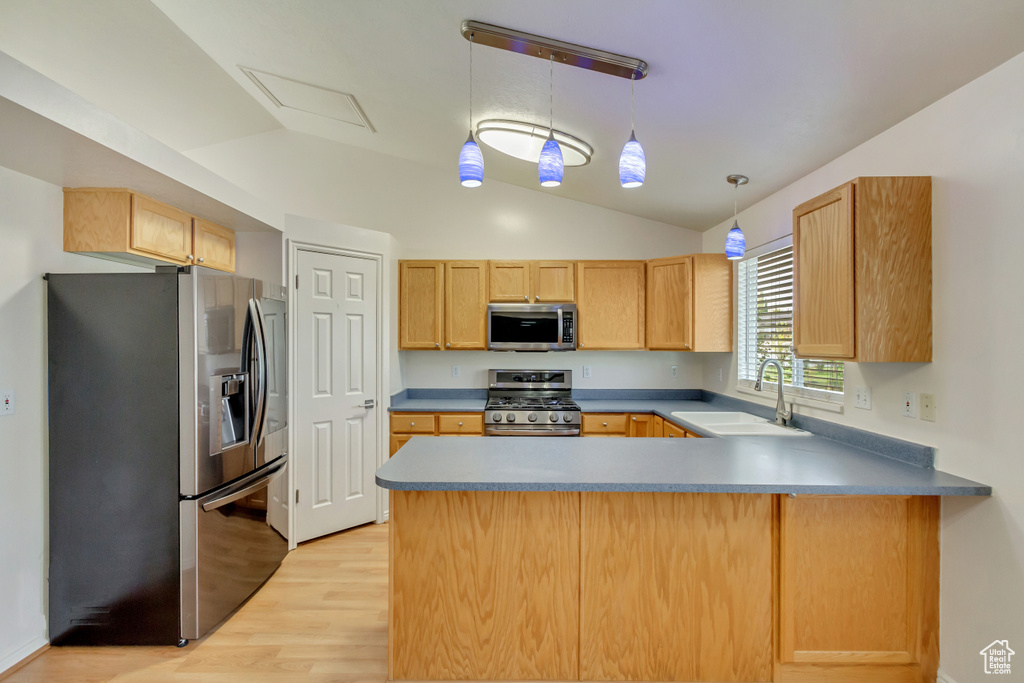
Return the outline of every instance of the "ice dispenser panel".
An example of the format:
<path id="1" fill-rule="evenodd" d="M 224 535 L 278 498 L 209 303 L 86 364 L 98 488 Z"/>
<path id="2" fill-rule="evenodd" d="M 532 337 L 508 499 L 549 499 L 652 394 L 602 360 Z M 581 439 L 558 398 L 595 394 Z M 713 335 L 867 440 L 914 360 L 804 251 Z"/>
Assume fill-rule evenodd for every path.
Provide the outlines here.
<path id="1" fill-rule="evenodd" d="M 247 396 L 248 390 L 248 373 L 213 376 L 211 383 L 211 405 L 212 409 L 211 430 L 211 456 L 248 442 L 249 438 L 249 417 Z"/>

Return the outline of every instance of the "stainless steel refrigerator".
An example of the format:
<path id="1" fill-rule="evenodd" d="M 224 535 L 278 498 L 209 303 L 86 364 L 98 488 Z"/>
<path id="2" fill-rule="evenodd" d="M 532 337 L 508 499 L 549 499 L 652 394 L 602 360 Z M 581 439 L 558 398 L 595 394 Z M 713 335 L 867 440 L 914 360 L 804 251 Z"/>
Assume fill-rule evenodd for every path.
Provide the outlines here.
<path id="1" fill-rule="evenodd" d="M 281 287 L 196 266 L 186 268 L 158 267 L 154 273 L 112 274 L 48 274 L 49 532 L 49 632 L 51 644 L 180 644 L 205 634 L 241 604 L 276 570 L 287 551 L 287 540 L 269 522 L 270 484 L 285 473 L 287 464 L 287 367 L 285 290 Z"/>

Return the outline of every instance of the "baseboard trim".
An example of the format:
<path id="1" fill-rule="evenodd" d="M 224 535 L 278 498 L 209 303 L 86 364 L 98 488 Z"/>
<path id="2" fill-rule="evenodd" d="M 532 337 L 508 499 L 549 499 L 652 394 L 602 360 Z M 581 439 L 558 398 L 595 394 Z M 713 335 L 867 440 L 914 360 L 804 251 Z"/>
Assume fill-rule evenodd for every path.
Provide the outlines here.
<path id="1" fill-rule="evenodd" d="M 957 683 L 954 679 L 940 669 L 937 673 L 937 683 Z"/>
<path id="2" fill-rule="evenodd" d="M 5 679 L 28 664 L 44 652 L 49 649 L 50 645 L 44 638 L 35 638 L 0 661 L 0 680 Z"/>

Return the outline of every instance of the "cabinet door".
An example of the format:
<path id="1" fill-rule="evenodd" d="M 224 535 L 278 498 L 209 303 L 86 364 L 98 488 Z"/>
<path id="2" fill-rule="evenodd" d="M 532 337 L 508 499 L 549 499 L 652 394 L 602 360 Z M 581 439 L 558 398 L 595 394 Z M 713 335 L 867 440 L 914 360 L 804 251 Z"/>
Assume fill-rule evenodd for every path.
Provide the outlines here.
<path id="1" fill-rule="evenodd" d="M 854 245 L 853 184 L 849 183 L 803 204 L 794 210 L 793 227 L 794 286 L 793 299 L 794 344 L 798 356 L 821 358 L 852 358 L 855 352 Z"/>
<path id="2" fill-rule="evenodd" d="M 666 420 L 663 424 L 663 436 L 666 438 L 685 438 L 687 433 L 685 430 Z"/>
<path id="3" fill-rule="evenodd" d="M 651 436 L 657 438 L 662 438 L 664 435 L 664 419 L 660 416 L 655 415 L 654 418 L 652 431 Z"/>
<path id="4" fill-rule="evenodd" d="M 486 315 L 487 295 L 487 261 L 453 261 L 446 264 L 445 277 L 445 349 L 460 349 L 485 350 L 487 343 Z"/>
<path id="5" fill-rule="evenodd" d="M 644 349 L 645 333 L 645 263 L 641 261 L 582 261 L 577 264 L 579 291 L 579 320 L 578 325 L 579 347 L 587 349 Z"/>
<path id="6" fill-rule="evenodd" d="M 936 678 L 939 574 L 939 498 L 922 496 L 829 496 L 801 495 L 795 498 L 780 497 L 779 653 L 784 681 L 801 673 L 816 680 L 861 680 L 884 681 L 932 680 Z"/>
<path id="7" fill-rule="evenodd" d="M 489 277 L 489 301 L 496 303 L 526 303 L 530 301 L 530 262 L 524 261 L 488 261 Z"/>
<path id="8" fill-rule="evenodd" d="M 532 263 L 532 283 L 533 299 L 534 303 L 561 302 L 575 302 L 575 262 L 565 261 L 538 261 Z"/>
<path id="9" fill-rule="evenodd" d="M 195 263 L 208 267 L 229 272 L 235 272 L 235 233 L 218 225 L 202 219 L 193 218 L 193 236 Z"/>
<path id="10" fill-rule="evenodd" d="M 184 265 L 192 264 L 189 258 L 193 253 L 192 228 L 192 217 L 187 213 L 141 195 L 132 195 L 132 211 L 133 215 L 131 241 L 131 249 L 153 255 Z"/>
<path id="11" fill-rule="evenodd" d="M 655 416 L 651 414 L 631 414 L 628 424 L 628 437 L 642 437 L 647 438 L 655 436 L 654 432 L 655 422 Z"/>
<path id="12" fill-rule="evenodd" d="M 392 434 L 390 437 L 390 456 L 392 456 L 414 436 L 413 434 Z"/>
<path id="13" fill-rule="evenodd" d="M 400 261 L 399 326 L 399 349 L 441 349 L 444 291 L 443 287 L 444 265 L 441 261 Z"/>
<path id="14" fill-rule="evenodd" d="M 646 323 L 646 341 L 648 349 L 667 350 L 693 350 L 694 335 L 693 322 L 693 257 L 685 256 L 648 261 L 646 268 L 647 274 L 646 299 L 647 312 Z"/>

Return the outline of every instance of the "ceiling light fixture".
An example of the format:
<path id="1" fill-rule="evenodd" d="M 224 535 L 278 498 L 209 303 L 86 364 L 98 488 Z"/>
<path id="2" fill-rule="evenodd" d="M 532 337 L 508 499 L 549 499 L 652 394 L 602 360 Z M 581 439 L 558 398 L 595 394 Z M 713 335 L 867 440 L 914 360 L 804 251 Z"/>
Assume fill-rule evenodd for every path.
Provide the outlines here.
<path id="1" fill-rule="evenodd" d="M 727 235 L 725 243 L 725 253 L 728 259 L 733 260 L 737 260 L 743 257 L 745 253 L 745 237 L 738 225 L 737 214 L 737 203 L 734 195 L 734 224 Z M 746 184 L 749 180 L 746 176 L 734 174 L 727 176 L 727 181 L 734 186 L 737 191 L 740 185 Z"/>
<path id="2" fill-rule="evenodd" d="M 541 125 L 502 119 L 488 119 L 478 123 L 476 127 L 476 136 L 480 142 L 504 154 L 536 164 L 539 160 L 541 150 L 551 130 Z M 590 162 L 593 154 L 593 148 L 586 142 L 565 132 L 554 130 L 553 135 L 562 150 L 564 165 L 569 167 L 586 165 Z"/>
<path id="3" fill-rule="evenodd" d="M 643 148 L 636 138 L 634 121 L 635 109 L 634 89 L 635 77 L 631 77 L 631 136 L 624 146 L 620 156 L 619 167 L 620 183 L 623 188 L 635 188 L 643 185 L 646 172 L 646 160 Z"/>
<path id="4" fill-rule="evenodd" d="M 538 163 L 538 176 L 542 187 L 556 187 L 560 185 L 564 174 L 564 160 L 559 144 L 554 138 L 553 119 L 553 72 L 554 54 L 552 53 L 549 61 L 550 65 L 549 82 L 550 87 L 549 110 L 549 134 L 542 148 Z"/>
<path id="5" fill-rule="evenodd" d="M 459 158 L 459 175 L 462 186 L 471 188 L 481 186 L 483 181 L 484 163 L 481 151 L 473 136 L 472 111 L 472 55 L 473 37 L 471 33 L 469 39 L 470 43 L 469 94 L 469 135 L 461 150 Z"/>

